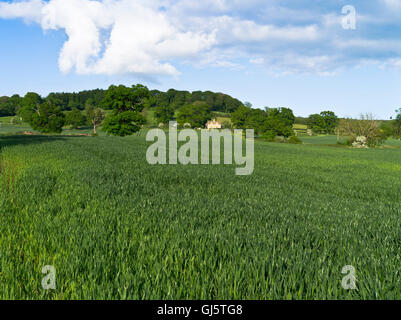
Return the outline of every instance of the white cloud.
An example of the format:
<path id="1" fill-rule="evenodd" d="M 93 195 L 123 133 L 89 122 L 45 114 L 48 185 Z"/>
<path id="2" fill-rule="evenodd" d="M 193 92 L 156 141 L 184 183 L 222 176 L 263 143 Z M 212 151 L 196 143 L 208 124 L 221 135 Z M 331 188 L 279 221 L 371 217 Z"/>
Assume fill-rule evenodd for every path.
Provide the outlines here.
<path id="1" fill-rule="evenodd" d="M 59 67 L 63 73 L 76 72 L 80 74 L 114 74 L 131 73 L 145 75 L 178 75 L 180 63 L 202 66 L 206 65 L 224 68 L 235 68 L 244 67 L 239 61 L 248 61 L 248 65 L 258 65 L 283 73 L 305 72 L 309 73 L 330 74 L 342 67 L 365 62 L 369 60 L 381 63 L 389 59 L 396 62 L 401 56 L 401 47 L 396 39 L 379 40 L 369 36 L 369 27 L 388 23 L 387 15 L 376 16 L 371 9 L 357 10 L 358 28 L 355 32 L 344 31 L 341 27 L 341 6 L 334 10 L 332 5 L 311 6 L 310 0 L 299 0 L 297 4 L 283 1 L 247 0 L 81 0 L 24 0 L 9 2 L 0 2 L 0 18 L 19 18 L 39 24 L 45 30 L 63 30 L 68 38 L 60 52 Z M 391 8 L 401 8 L 401 0 L 373 0 L 383 6 L 384 1 L 388 16 L 392 13 Z"/>
<path id="2" fill-rule="evenodd" d="M 316 40 L 318 37 L 318 31 L 315 25 L 312 25 L 304 27 L 277 27 L 273 25 L 261 25 L 249 20 L 242 20 L 226 16 L 222 16 L 210 20 L 211 27 L 218 31 L 219 39 L 220 43 L 237 41 L 246 42 L 259 42 L 271 40 L 290 41 L 307 41 Z"/>
<path id="3" fill-rule="evenodd" d="M 134 73 L 150 75 L 157 74 L 165 74 L 174 75 L 178 74 L 176 68 L 165 60 L 194 55 L 211 46 L 215 41 L 213 33 L 207 34 L 201 31 L 194 31 L 180 30 L 169 19 L 167 14 L 159 10 L 160 1 L 146 0 L 122 0 L 118 1 L 110 0 L 99 1 L 79 0 L 51 0 L 47 2 L 35 0 L 20 2 L 2 3 L 0 7 L 0 18 L 23 18 L 40 24 L 44 30 L 64 30 L 68 37 L 60 53 L 59 64 L 61 72 L 69 72 L 74 69 L 78 74 L 105 74 Z M 105 34 L 109 35 L 102 43 Z"/>
<path id="4" fill-rule="evenodd" d="M 42 17 L 42 9 L 46 2 L 39 0 L 32 0 L 24 2 L 4 3 L 0 3 L 0 18 L 10 18 L 8 19 L 17 18 L 23 18 L 29 21 L 40 22 Z"/>
<path id="5" fill-rule="evenodd" d="M 0 3 L 0 18 L 21 18 L 40 24 L 44 30 L 64 30 L 68 37 L 60 53 L 59 60 L 60 70 L 65 73 L 75 70 L 78 74 L 105 74 L 134 73 L 150 75 L 166 74 L 175 75 L 180 74 L 174 65 L 178 59 L 185 60 L 197 59 L 201 61 L 210 61 L 213 66 L 232 66 L 236 64 L 227 60 L 212 59 L 208 53 L 222 45 L 256 42 L 284 40 L 293 41 L 308 41 L 316 39 L 318 35 L 316 26 L 296 27 L 278 27 L 266 24 L 262 25 L 250 20 L 231 17 L 225 14 L 234 7 L 243 8 L 248 7 L 242 1 L 208 0 L 203 2 L 188 0 L 169 1 L 163 0 L 105 0 L 101 1 L 79 0 L 51 0 L 47 2 L 38 0 L 27 0 L 22 2 Z M 202 15 L 204 11 L 217 13 L 214 17 Z"/>

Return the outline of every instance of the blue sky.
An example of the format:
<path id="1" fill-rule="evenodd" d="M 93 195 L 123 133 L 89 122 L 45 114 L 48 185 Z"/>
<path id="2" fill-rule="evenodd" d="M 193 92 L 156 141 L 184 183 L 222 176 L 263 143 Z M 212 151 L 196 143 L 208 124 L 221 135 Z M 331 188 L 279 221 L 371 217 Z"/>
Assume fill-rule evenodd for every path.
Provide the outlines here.
<path id="1" fill-rule="evenodd" d="M 0 95 L 23 94 L 30 90 L 45 95 L 53 91 L 75 91 L 97 88 L 106 88 L 111 84 L 127 84 L 142 83 L 153 89 L 209 90 L 227 93 L 243 101 L 249 101 L 256 107 L 291 107 L 297 115 L 306 116 L 329 108 L 341 116 L 357 116 L 361 113 L 370 112 L 382 119 L 394 116 L 395 109 L 401 107 L 401 0 L 339 1 L 299 0 L 251 0 L 247 1 L 231 0 L 107 0 L 101 1 L 79 0 L 25 1 L 0 1 Z M 352 4 L 356 11 L 356 30 L 345 30 L 342 25 L 343 20 L 342 7 Z"/>

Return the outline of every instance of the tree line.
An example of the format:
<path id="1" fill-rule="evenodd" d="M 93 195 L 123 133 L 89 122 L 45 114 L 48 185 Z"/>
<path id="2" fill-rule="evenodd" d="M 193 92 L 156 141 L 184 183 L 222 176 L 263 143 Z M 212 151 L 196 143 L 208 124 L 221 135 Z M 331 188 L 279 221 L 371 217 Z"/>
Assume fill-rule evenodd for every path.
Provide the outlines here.
<path id="1" fill-rule="evenodd" d="M 222 113 L 231 119 L 230 127 L 241 129 L 254 129 L 257 135 L 272 141 L 279 135 L 295 143 L 301 142 L 295 137 L 294 125 L 297 119 L 290 108 L 267 108 L 263 109 L 252 108 L 251 103 L 243 103 L 225 94 L 199 91 L 190 92 L 171 89 L 166 92 L 151 90 L 144 86 L 139 84 L 131 87 L 111 85 L 107 90 L 98 89 L 73 93 L 51 93 L 44 99 L 38 93 L 29 92 L 23 97 L 16 95 L 0 98 L 0 116 L 12 116 L 16 115 L 31 126 L 35 130 L 44 133 L 60 133 L 64 126 L 68 125 L 74 128 L 90 124 L 96 133 L 99 126 L 110 135 L 125 136 L 133 134 L 146 124 L 146 119 L 143 112 L 145 108 L 154 111 L 155 119 L 165 124 L 172 120 L 176 120 L 182 126 L 189 125 L 194 128 L 203 128 L 216 112 Z M 301 119 L 314 134 L 342 134 L 355 139 L 361 135 L 367 135 L 368 144 L 373 144 L 390 136 L 401 139 L 401 108 L 393 121 L 377 122 L 372 117 L 357 119 L 339 119 L 333 111 L 324 111 L 319 114 L 313 114 L 306 118 Z M 110 110 L 106 118 L 105 110 Z"/>
<path id="2" fill-rule="evenodd" d="M 146 108 L 154 110 L 155 118 L 160 122 L 166 123 L 171 120 L 177 120 L 183 123 L 190 123 L 194 126 L 202 126 L 211 116 L 211 112 L 224 112 L 229 113 L 234 111 L 243 103 L 228 95 L 220 93 L 196 91 L 192 92 L 171 89 L 166 92 L 155 90 L 150 91 L 147 87 L 140 85 L 130 87 L 112 85 L 106 90 L 99 89 L 82 91 L 77 93 L 50 93 L 45 99 L 35 92 L 29 92 L 23 97 L 17 95 L 0 97 L 0 116 L 17 116 L 36 130 L 43 133 L 60 133 L 65 125 L 75 128 L 89 124 L 93 125 L 95 134 L 98 126 L 103 124 L 103 129 L 111 134 L 123 136 L 131 134 L 144 125 L 146 121 L 141 112 Z M 111 114 L 106 118 L 103 110 L 111 110 Z"/>
<path id="3" fill-rule="evenodd" d="M 230 113 L 236 110 L 242 103 L 241 101 L 223 93 L 216 93 L 209 91 L 196 91 L 192 92 L 171 89 L 166 92 L 155 90 L 149 91 L 148 97 L 144 107 L 153 108 L 177 110 L 185 105 L 196 103 L 203 102 L 209 106 L 211 111 Z M 107 90 L 99 89 L 87 90 L 75 93 L 51 93 L 47 96 L 43 98 L 41 96 L 41 101 L 46 102 L 58 108 L 62 111 L 70 111 L 74 109 L 83 110 L 89 105 L 106 110 L 110 108 L 108 104 L 104 100 Z M 23 104 L 26 96 L 22 97 L 16 94 L 10 97 L 4 96 L 0 98 L 0 116 L 15 116 L 18 110 Z M 31 92 L 27 96 L 39 96 L 38 94 Z"/>
<path id="4" fill-rule="evenodd" d="M 166 92 L 155 90 L 151 91 L 143 85 L 135 85 L 131 87 L 111 85 L 107 90 L 98 89 L 73 93 L 51 93 L 43 99 L 38 93 L 30 92 L 23 97 L 17 95 L 0 98 L 0 115 L 7 116 L 17 115 L 34 129 L 43 133 L 60 133 L 64 126 L 68 125 L 74 128 L 91 124 L 96 134 L 97 127 L 101 125 L 103 130 L 112 135 L 126 136 L 138 131 L 146 122 L 143 113 L 144 108 L 153 110 L 155 119 L 161 123 L 166 124 L 170 121 L 175 120 L 182 126 L 189 124 L 193 128 L 203 128 L 207 121 L 211 119 L 213 113 L 218 112 L 228 115 L 231 119 L 233 128 L 246 129 L 255 129 L 257 134 L 269 139 L 274 139 L 277 135 L 289 138 L 294 136 L 293 126 L 295 122 L 295 117 L 292 110 L 288 108 L 268 108 L 264 110 L 252 108 L 251 104 L 242 102 L 225 94 L 219 93 L 197 91 L 191 92 L 171 89 Z M 112 110 L 106 118 L 104 110 Z"/>
<path id="5" fill-rule="evenodd" d="M 310 115 L 306 122 L 309 129 L 316 134 L 335 134 L 347 138 L 347 144 L 349 145 L 370 147 L 381 143 L 391 137 L 397 139 L 401 139 L 401 108 L 395 111 L 397 116 L 392 120 L 382 121 L 376 120 L 372 114 L 362 114 L 359 119 L 345 118 L 338 118 L 333 111 L 324 111 L 319 114 L 314 114 Z"/>

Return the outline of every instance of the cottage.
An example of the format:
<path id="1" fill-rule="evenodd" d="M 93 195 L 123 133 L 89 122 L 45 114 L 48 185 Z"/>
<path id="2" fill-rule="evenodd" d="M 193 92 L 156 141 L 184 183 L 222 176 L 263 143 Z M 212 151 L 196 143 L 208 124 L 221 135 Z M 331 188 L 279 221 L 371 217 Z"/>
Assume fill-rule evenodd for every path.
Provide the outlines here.
<path id="1" fill-rule="evenodd" d="M 208 129 L 222 129 L 222 123 L 219 122 L 215 119 L 212 120 L 207 122 L 206 127 Z"/>

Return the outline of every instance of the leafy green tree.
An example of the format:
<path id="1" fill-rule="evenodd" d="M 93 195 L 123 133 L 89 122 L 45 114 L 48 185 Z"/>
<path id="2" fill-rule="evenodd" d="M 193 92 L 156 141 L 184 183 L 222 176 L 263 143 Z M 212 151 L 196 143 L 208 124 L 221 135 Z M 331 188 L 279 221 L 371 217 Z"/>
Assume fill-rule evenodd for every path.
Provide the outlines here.
<path id="1" fill-rule="evenodd" d="M 330 111 L 324 111 L 319 114 L 322 116 L 323 120 L 323 125 L 324 129 L 327 134 L 332 134 L 334 133 L 337 126 L 338 126 L 339 120 L 339 119 L 334 112 Z"/>
<path id="2" fill-rule="evenodd" d="M 211 114 L 209 106 L 198 102 L 193 104 L 186 105 L 180 108 L 178 112 L 177 119 L 178 123 L 183 126 L 184 124 L 189 123 L 193 128 L 204 127 L 207 121 L 211 119 Z"/>
<path id="3" fill-rule="evenodd" d="M 71 110 L 73 111 L 68 112 L 66 116 L 65 123 L 65 124 L 70 126 L 75 129 L 81 126 L 84 126 L 87 122 L 87 120 L 85 116 L 79 109 L 75 108 Z"/>
<path id="4" fill-rule="evenodd" d="M 238 129 L 247 129 L 247 121 L 250 116 L 252 112 L 252 108 L 248 106 L 242 105 L 237 110 L 233 112 L 231 116 L 231 120 L 233 124 L 234 127 Z"/>
<path id="5" fill-rule="evenodd" d="M 110 115 L 105 119 L 103 126 L 103 131 L 105 131 L 109 134 L 114 136 L 118 136 L 122 137 L 129 136 L 140 130 L 142 125 L 146 123 L 145 119 L 140 113 L 131 111 Z"/>
<path id="6" fill-rule="evenodd" d="M 100 126 L 105 118 L 105 115 L 102 109 L 94 107 L 94 106 L 88 103 L 85 110 L 85 113 L 87 121 L 93 126 L 93 132 L 95 136 L 97 133 L 97 127 Z"/>
<path id="7" fill-rule="evenodd" d="M 154 115 L 158 122 L 165 124 L 170 123 L 168 122 L 174 119 L 175 112 L 173 106 L 162 106 L 155 108 L 155 110 Z"/>
<path id="8" fill-rule="evenodd" d="M 38 131 L 42 133 L 61 133 L 63 127 L 65 123 L 65 116 L 60 109 L 60 108 L 53 106 L 48 102 L 44 102 L 35 110 L 29 118 L 30 119 L 29 123 L 33 129 Z"/>
<path id="9" fill-rule="evenodd" d="M 261 135 L 270 140 L 273 140 L 277 136 L 289 137 L 294 135 L 293 126 L 295 122 L 295 117 L 291 109 L 285 108 L 266 108 L 266 111 L 259 109 L 252 109 L 249 104 L 239 107 L 232 115 L 231 119 L 235 128 L 242 129 L 254 129 L 258 135 Z"/>
<path id="10" fill-rule="evenodd" d="M 311 115 L 310 115 L 307 122 L 308 128 L 313 130 L 316 133 L 323 133 L 324 131 L 324 125 L 322 116 L 319 114 L 313 114 Z"/>
<path id="11" fill-rule="evenodd" d="M 11 96 L 9 100 L 14 108 L 14 115 L 16 115 L 18 111 L 22 106 L 22 104 L 23 98 L 21 97 L 17 94 Z"/>
<path id="12" fill-rule="evenodd" d="M 396 129 L 396 121 L 394 120 L 390 121 L 384 121 L 380 123 L 380 129 L 387 138 L 392 137 L 397 138 Z"/>
<path id="13" fill-rule="evenodd" d="M 266 121 L 268 120 L 267 114 L 264 110 L 258 109 L 251 109 L 250 114 L 249 112 L 248 117 L 246 120 L 246 128 L 250 128 L 254 129 L 257 135 L 261 135 L 264 134 Z"/>
<path id="14" fill-rule="evenodd" d="M 40 105 L 42 104 L 43 100 L 40 95 L 36 94 L 38 93 L 29 92 L 23 98 L 21 103 L 21 107 L 18 111 L 18 115 L 21 117 L 24 122 L 31 124 L 32 122 L 32 115 L 38 112 L 39 110 Z"/>
<path id="15" fill-rule="evenodd" d="M 65 123 L 65 116 L 59 108 L 46 101 L 44 102 L 40 95 L 36 94 L 38 93 L 28 92 L 24 97 L 21 102 L 21 107 L 18 111 L 18 115 L 34 129 L 42 133 L 61 133 L 63 127 Z"/>
<path id="16" fill-rule="evenodd" d="M 50 93 L 45 99 L 45 101 L 49 102 L 52 105 L 60 108 L 60 109 L 62 108 L 64 104 L 62 98 L 61 99 L 60 95 L 54 93 Z M 66 109 L 65 107 L 64 109 Z"/>
<path id="17" fill-rule="evenodd" d="M 133 87 L 131 88 L 121 85 L 119 86 L 110 86 L 106 92 L 105 97 L 101 104 L 107 109 L 112 109 L 113 113 L 107 117 L 104 122 L 103 129 L 105 131 L 109 134 L 116 136 L 129 136 L 140 130 L 141 126 L 147 122 L 140 112 L 143 112 L 145 100 L 149 97 L 149 89 L 142 85 L 131 86 Z"/>
<path id="18" fill-rule="evenodd" d="M 339 120 L 335 113 L 331 111 L 324 111 L 319 114 L 314 114 L 310 115 L 307 123 L 309 128 L 313 130 L 314 132 L 319 133 L 333 134 L 334 133 L 337 126 L 338 126 Z"/>
<path id="19" fill-rule="evenodd" d="M 14 106 L 10 103 L 10 98 L 6 96 L 2 97 L 0 97 L 0 117 L 9 116 L 15 115 L 15 110 Z"/>
<path id="20" fill-rule="evenodd" d="M 295 117 L 292 110 L 288 108 L 269 108 L 265 111 L 267 111 L 267 119 L 265 123 L 264 132 L 269 134 L 271 136 L 273 135 L 278 136 L 289 137 L 295 134 L 294 133 L 293 126 L 295 122 Z"/>
<path id="21" fill-rule="evenodd" d="M 36 107 L 43 102 L 43 101 L 42 97 L 38 94 L 33 92 L 28 92 L 24 97 L 22 101 L 22 107 L 27 107 L 34 108 Z"/>
<path id="22" fill-rule="evenodd" d="M 0 97 L 0 116 L 15 116 L 17 112 L 21 107 L 22 102 L 22 98 L 18 95 L 14 95 L 11 97 L 6 97 L 8 96 Z"/>

